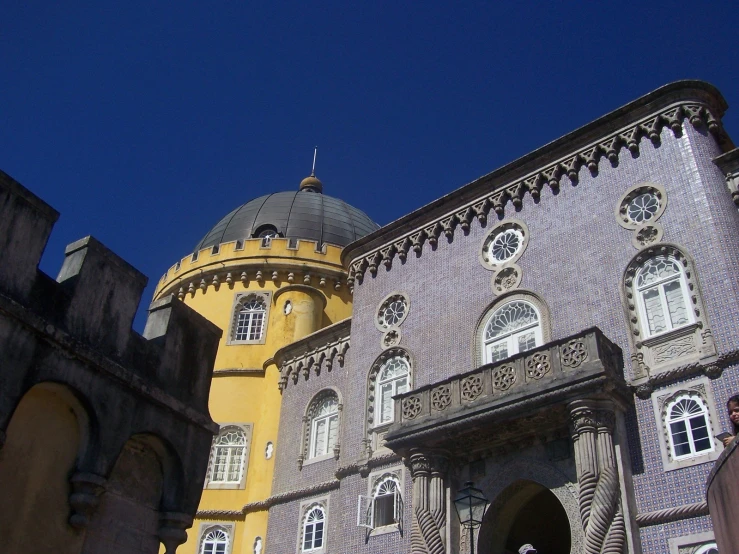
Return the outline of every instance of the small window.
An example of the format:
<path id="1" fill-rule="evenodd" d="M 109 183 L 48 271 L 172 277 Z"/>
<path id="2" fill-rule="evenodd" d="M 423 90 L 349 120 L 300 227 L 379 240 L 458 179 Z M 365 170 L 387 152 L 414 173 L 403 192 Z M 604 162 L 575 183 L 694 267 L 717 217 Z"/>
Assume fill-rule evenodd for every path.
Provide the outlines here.
<path id="1" fill-rule="evenodd" d="M 496 235 L 492 240 L 489 246 L 489 255 L 494 262 L 499 264 L 504 263 L 512 259 L 522 247 L 524 242 L 523 235 L 519 229 L 514 228 L 510 228 L 504 230 Z"/>
<path id="2" fill-rule="evenodd" d="M 633 222 L 637 224 L 645 223 L 655 217 L 660 207 L 660 201 L 656 193 L 651 190 L 647 190 L 634 198 L 627 203 L 626 208 L 627 217 Z"/>
<path id="3" fill-rule="evenodd" d="M 246 434 L 241 428 L 230 426 L 221 430 L 218 436 L 214 439 L 211 457 L 211 465 L 209 479 L 209 483 L 239 484 L 242 480 L 244 467 L 247 442 Z"/>
<path id="4" fill-rule="evenodd" d="M 689 294 L 683 268 L 675 259 L 669 256 L 656 256 L 646 261 L 637 272 L 635 281 L 640 311 L 642 330 L 647 337 L 667 332 L 687 325 L 693 322 L 690 306 Z"/>
<path id="5" fill-rule="evenodd" d="M 483 357 L 484 363 L 493 363 L 507 358 L 516 354 L 530 350 L 543 344 L 540 317 L 538 311 L 532 304 L 524 301 L 514 301 L 506 304 L 494 312 L 486 324 L 483 336 Z"/>
<path id="6" fill-rule="evenodd" d="M 681 395 L 668 406 L 666 424 L 668 428 L 673 459 L 678 460 L 691 457 L 713 451 L 714 447 L 708 415 L 708 410 L 701 398 L 696 395 Z"/>
<path id="7" fill-rule="evenodd" d="M 408 314 L 409 306 L 408 298 L 403 293 L 393 293 L 385 298 L 380 304 L 376 318 L 376 326 L 381 332 L 391 328 L 395 328 L 402 324 Z"/>
<path id="8" fill-rule="evenodd" d="M 304 518 L 302 538 L 302 552 L 309 552 L 321 549 L 324 543 L 325 512 L 323 508 L 317 504 L 309 508 Z"/>
<path id="9" fill-rule="evenodd" d="M 315 414 L 312 419 L 311 424 L 311 434 L 309 458 L 313 458 L 322 456 L 332 453 L 337 441 L 339 420 L 338 407 L 338 397 L 334 394 L 323 399 L 315 409 Z"/>
<path id="10" fill-rule="evenodd" d="M 237 304 L 236 319 L 235 323 L 234 336 L 234 341 L 258 341 L 263 338 L 265 322 L 266 305 L 263 299 L 256 295 L 250 295 Z"/>
<path id="11" fill-rule="evenodd" d="M 202 541 L 202 545 L 200 550 L 200 554 L 225 554 L 228 552 L 229 538 L 228 534 L 224 529 L 218 528 L 207 531 Z"/>
<path id="12" fill-rule="evenodd" d="M 380 482 L 376 488 L 373 505 L 373 515 L 374 527 L 380 527 L 395 524 L 399 522 L 400 500 L 400 488 L 397 479 L 394 477 L 387 477 Z"/>
<path id="13" fill-rule="evenodd" d="M 215 255 L 219 253 L 220 249 L 220 245 L 215 245 L 212 247 L 211 254 L 211 255 Z"/>
<path id="14" fill-rule="evenodd" d="M 394 409 L 393 396 L 407 392 L 409 389 L 409 373 L 410 367 L 407 359 L 402 356 L 397 355 L 387 360 L 382 366 L 379 372 L 377 386 L 378 392 L 375 402 L 375 411 L 377 414 L 377 424 L 381 425 L 389 423 L 394 420 Z"/>

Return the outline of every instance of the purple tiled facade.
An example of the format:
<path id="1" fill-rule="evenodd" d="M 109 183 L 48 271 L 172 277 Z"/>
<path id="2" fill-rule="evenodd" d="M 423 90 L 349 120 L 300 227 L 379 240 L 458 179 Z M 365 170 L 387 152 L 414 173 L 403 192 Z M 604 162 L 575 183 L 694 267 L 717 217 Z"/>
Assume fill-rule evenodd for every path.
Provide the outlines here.
<path id="1" fill-rule="evenodd" d="M 665 233 L 660 242 L 676 245 L 694 261 L 707 323 L 712 331 L 719 360 L 739 350 L 739 283 L 735 277 L 739 272 L 739 213 L 727 189 L 724 175 L 712 160 L 726 151 L 705 127 L 689 125 L 687 117 L 678 133 L 665 126 L 656 142 L 642 136 L 637 155 L 622 147 L 615 165 L 602 156 L 595 176 L 583 165 L 575 182 L 563 175 L 557 192 L 545 186 L 537 200 L 525 194 L 519 209 L 508 203 L 502 217 L 491 211 L 484 226 L 474 219 L 467 234 L 458 227 L 449 241 L 442 233 L 435 248 L 426 243 L 420 256 L 410 250 L 405 261 L 395 258 L 389 270 L 382 264 L 374 276 L 368 271 L 355 284 L 350 349 L 343 364 L 288 384 L 284 389 L 273 495 L 302 494 L 271 507 L 266 552 L 278 554 L 299 552 L 300 504 L 311 498 L 311 487 L 317 487 L 316 497 L 330 496 L 325 552 L 349 554 L 411 552 L 411 475 L 406 471 L 403 531 L 374 535 L 357 526 L 357 497 L 368 493 L 366 472 L 401 465 L 400 458 L 381 458 L 376 465 L 367 464 L 367 383 L 369 370 L 383 350 L 375 320 L 379 304 L 389 293 L 402 292 L 411 301 L 408 315 L 402 324 L 400 345 L 412 356 L 412 389 L 420 388 L 475 368 L 475 334 L 481 315 L 497 300 L 491 289 L 491 273 L 477 259 L 486 233 L 500 222 L 514 217 L 526 224 L 530 241 L 517 263 L 523 275 L 518 291 L 531 291 L 543 300 L 549 312 L 552 340 L 562 339 L 595 325 L 624 352 L 624 376 L 628 384 L 634 379 L 628 323 L 622 294 L 625 268 L 639 252 L 632 244 L 633 232 L 618 225 L 614 212 L 621 196 L 638 183 L 656 183 L 666 190 L 667 206 L 659 221 Z M 650 398 L 633 396 L 633 407 L 625 412 L 625 437 L 618 438 L 634 483 L 625 494 L 633 496 L 632 521 L 639 515 L 705 501 L 704 482 L 713 464 L 704 463 L 666 472 L 657 435 L 662 432 Z M 340 392 L 340 456 L 299 467 L 304 415 L 312 397 L 329 386 Z M 711 531 L 710 519 L 705 514 L 669 522 L 632 524 L 629 547 L 647 553 L 670 553 L 669 539 Z M 729 427 L 724 408 L 725 399 L 739 390 L 739 369 L 730 364 L 709 380 L 718 416 L 714 433 Z M 540 445 L 519 454 L 532 462 L 546 458 Z M 501 470 L 502 460 L 488 459 L 486 469 L 488 482 Z M 573 459 L 560 463 L 562 474 L 576 482 Z M 653 390 L 694 380 L 698 374 L 667 380 Z M 448 537 L 447 552 L 460 551 L 454 529 Z M 457 484 L 469 474 L 469 467 L 458 467 L 452 483 Z M 393 231 L 380 229 L 376 241 Z M 452 508 L 448 527 L 456 529 Z"/>

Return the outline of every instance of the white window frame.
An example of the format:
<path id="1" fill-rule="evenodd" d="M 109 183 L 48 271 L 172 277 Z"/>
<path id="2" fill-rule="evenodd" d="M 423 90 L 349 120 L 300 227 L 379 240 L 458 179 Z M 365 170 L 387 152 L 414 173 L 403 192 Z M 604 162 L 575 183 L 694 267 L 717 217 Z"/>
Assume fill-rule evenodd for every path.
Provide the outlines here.
<path id="1" fill-rule="evenodd" d="M 411 390 L 410 372 L 410 361 L 406 358 L 402 356 L 394 356 L 382 364 L 378 372 L 375 400 L 375 413 L 377 417 L 376 427 L 380 427 L 392 424 L 394 421 L 394 414 L 395 414 L 393 397 L 397 395 Z M 380 378 L 388 363 L 395 358 L 401 358 L 406 366 L 406 372 L 404 376 L 397 376 L 381 380 Z M 388 420 L 383 420 L 383 386 L 390 384 L 390 416 Z M 405 379 L 405 391 L 398 392 L 398 382 Z"/>
<path id="2" fill-rule="evenodd" d="M 321 497 L 315 497 L 301 502 L 299 506 L 299 523 L 297 526 L 297 534 L 296 553 L 324 554 L 326 552 L 329 536 L 328 520 L 330 516 L 330 508 L 329 495 Z M 312 548 L 304 551 L 304 543 L 306 528 L 307 518 L 311 511 L 319 507 L 323 514 L 323 527 L 322 542 L 321 546 Z"/>
<path id="3" fill-rule="evenodd" d="M 652 395 L 653 411 L 657 426 L 661 457 L 664 471 L 671 471 L 715 461 L 723 450 L 722 446 L 713 435 L 721 431 L 721 419 L 719 418 L 713 393 L 711 380 L 706 375 L 691 380 L 671 385 L 654 391 Z M 707 411 L 709 434 L 713 446 L 713 450 L 706 450 L 694 455 L 675 458 L 670 427 L 668 421 L 670 411 L 675 402 L 681 397 L 686 395 L 698 397 Z"/>
<path id="4" fill-rule="evenodd" d="M 651 256 L 641 264 L 634 277 L 634 288 L 636 293 L 639 312 L 640 326 L 645 338 L 658 337 L 686 327 L 695 322 L 691 299 L 684 267 L 677 259 L 669 255 Z M 645 286 L 639 287 L 637 283 L 645 266 L 656 258 L 664 258 L 674 264 L 678 269 L 678 274 L 660 279 Z M 688 321 L 678 326 L 673 326 L 664 288 L 666 284 L 679 280 L 683 300 Z M 666 330 L 651 334 L 649 327 L 649 320 L 647 316 L 646 304 L 644 300 L 644 292 L 657 288 L 666 326 Z"/>
<path id="5" fill-rule="evenodd" d="M 325 402 L 329 399 L 334 399 L 336 402 L 336 410 L 322 416 L 317 416 L 313 418 L 311 422 L 309 455 L 309 459 L 330 455 L 333 455 L 333 449 L 338 441 L 339 423 L 339 401 L 338 396 L 326 396 L 318 400 L 321 404 Z M 318 446 L 317 442 L 318 438 L 317 433 L 318 426 L 320 422 L 325 422 L 326 435 L 325 446 L 325 451 L 321 452 L 317 451 Z M 336 426 L 336 434 L 334 442 L 330 444 L 330 431 L 332 421 Z"/>
<path id="6" fill-rule="evenodd" d="M 376 535 L 397 532 L 401 529 L 402 525 L 404 506 L 403 494 L 404 486 L 403 472 L 402 467 L 371 473 L 368 480 L 368 495 L 359 495 L 357 507 L 357 526 L 367 529 L 369 534 Z M 389 495 L 378 495 L 380 488 L 386 483 L 392 481 L 395 485 L 395 490 L 393 494 L 393 522 L 382 525 L 377 525 L 376 517 L 377 499 Z"/>
<path id="7" fill-rule="evenodd" d="M 703 400 L 698 394 L 685 393 L 678 396 L 669 402 L 666 409 L 665 424 L 667 428 L 670 447 L 673 460 L 679 461 L 709 454 L 715 450 L 715 445 L 708 407 Z M 710 448 L 699 451 L 696 451 L 693 430 L 689 422 L 698 415 L 702 416 L 706 426 Z M 689 443 L 690 453 L 681 455 L 676 454 L 674 439 L 674 434 L 672 424 L 684 422 Z M 674 406 L 683 400 L 688 400 L 696 403 L 701 409 L 701 413 L 672 419 L 672 413 Z"/>
<path id="8" fill-rule="evenodd" d="M 532 303 L 522 299 L 515 299 L 497 306 L 487 318 L 483 326 L 482 335 L 482 354 L 483 364 L 493 363 L 492 349 L 494 345 L 506 344 L 507 354 L 507 359 L 520 353 L 519 348 L 518 338 L 534 330 L 535 348 L 543 345 L 542 316 L 540 310 Z M 524 303 L 531 307 L 537 315 L 537 321 L 516 329 L 505 334 L 490 339 L 486 339 L 487 328 L 492 322 L 497 313 L 508 306 L 514 303 Z M 501 361 L 506 358 L 503 358 L 495 362 Z"/>
<path id="9" fill-rule="evenodd" d="M 233 524 L 227 523 L 218 523 L 209 522 L 205 523 L 201 523 L 198 535 L 199 537 L 197 545 L 197 554 L 206 554 L 205 547 L 208 534 L 218 531 L 222 532 L 226 537 L 224 554 L 230 554 L 233 546 Z M 217 551 L 213 549 L 213 554 L 217 554 Z"/>
<path id="10" fill-rule="evenodd" d="M 227 344 L 232 345 L 259 344 L 265 344 L 266 340 L 266 336 L 269 328 L 269 318 L 271 307 L 272 293 L 269 291 L 246 291 L 235 295 L 232 307 L 230 326 Z M 261 327 L 259 337 L 254 339 L 244 338 L 238 339 L 237 334 L 242 309 L 245 303 L 248 303 L 252 298 L 256 298 L 263 303 L 265 311 L 261 312 L 254 311 L 249 314 L 262 313 Z M 250 315 L 247 330 L 250 328 L 253 319 Z"/>
<path id="11" fill-rule="evenodd" d="M 713 531 L 704 531 L 706 532 L 692 533 L 683 536 L 670 538 L 668 541 L 669 549 L 669 554 L 679 554 L 690 551 L 696 554 L 703 554 L 711 548 L 717 548 L 716 543 L 715 536 Z"/>
<path id="12" fill-rule="evenodd" d="M 243 489 L 245 486 L 251 442 L 252 432 L 252 424 L 238 423 L 225 423 L 220 425 L 219 433 L 213 437 L 210 455 L 208 471 L 206 478 L 205 485 L 205 489 Z M 221 448 L 227 448 L 227 459 L 226 463 L 225 480 L 215 480 L 216 474 L 216 457 L 217 451 Z M 238 480 L 234 480 L 228 479 L 229 470 L 228 469 L 233 455 L 232 451 L 239 447 L 243 448 L 241 455 Z M 238 431 L 244 436 L 244 445 L 221 445 L 217 444 L 219 438 L 225 434 L 234 431 Z"/>

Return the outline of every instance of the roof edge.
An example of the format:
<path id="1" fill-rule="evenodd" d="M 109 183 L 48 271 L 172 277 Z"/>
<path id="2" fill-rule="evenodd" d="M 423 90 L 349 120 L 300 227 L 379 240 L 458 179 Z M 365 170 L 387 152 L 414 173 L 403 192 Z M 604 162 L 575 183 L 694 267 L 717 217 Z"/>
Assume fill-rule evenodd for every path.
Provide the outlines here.
<path id="1" fill-rule="evenodd" d="M 600 117 L 471 182 L 441 197 L 382 227 L 376 231 L 346 246 L 341 255 L 341 260 L 347 270 L 354 260 L 400 238 L 404 235 L 483 197 L 513 181 L 548 165 L 633 122 L 646 117 L 672 105 L 690 102 L 697 102 L 708 107 L 714 116 L 720 120 L 728 108 L 728 104 L 718 89 L 710 83 L 699 80 L 680 80 L 663 86 Z"/>

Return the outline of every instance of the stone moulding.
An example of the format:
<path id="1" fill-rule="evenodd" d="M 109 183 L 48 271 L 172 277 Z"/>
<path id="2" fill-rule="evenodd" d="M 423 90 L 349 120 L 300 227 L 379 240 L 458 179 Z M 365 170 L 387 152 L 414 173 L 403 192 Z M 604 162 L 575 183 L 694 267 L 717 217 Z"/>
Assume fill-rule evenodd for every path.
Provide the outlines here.
<path id="1" fill-rule="evenodd" d="M 335 362 L 343 366 L 346 353 L 350 346 L 351 317 L 311 334 L 302 339 L 280 349 L 275 353 L 273 361 L 280 371 L 279 389 L 282 393 L 291 379 L 294 385 L 299 381 L 301 374 L 307 381 L 312 373 L 319 375 L 324 368 L 330 372 Z"/>
<path id="2" fill-rule="evenodd" d="M 604 158 L 613 166 L 617 165 L 623 148 L 638 157 L 641 139 L 648 138 L 655 146 L 659 146 L 661 132 L 666 127 L 679 137 L 686 121 L 699 130 L 707 129 L 726 150 L 733 147 L 720 122 L 727 105 L 716 88 L 698 81 L 684 81 L 665 86 L 601 118 L 462 188 L 355 242 L 342 252 L 342 260 L 349 273 L 347 281 L 350 288 L 361 283 L 367 271 L 374 277 L 381 265 L 390 271 L 396 254 L 403 263 L 411 250 L 418 256 L 422 255 L 425 242 L 435 249 L 441 234 L 451 241 L 458 226 L 466 235 L 473 220 L 485 225 L 491 211 L 501 218 L 509 202 L 518 210 L 527 192 L 537 202 L 545 185 L 556 193 L 565 177 L 571 182 L 577 182 L 580 169 L 585 168 L 597 176 L 600 161 Z M 449 204 L 460 204 L 452 211 L 448 211 Z"/>
<path id="3" fill-rule="evenodd" d="M 636 516 L 636 522 L 641 527 L 662 524 L 683 519 L 709 515 L 708 505 L 706 501 L 702 501 L 696 503 L 683 505 L 664 509 L 650 512 L 641 513 Z"/>

